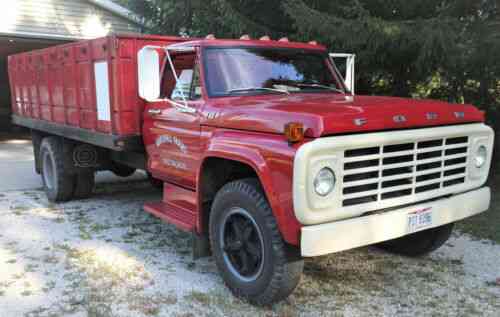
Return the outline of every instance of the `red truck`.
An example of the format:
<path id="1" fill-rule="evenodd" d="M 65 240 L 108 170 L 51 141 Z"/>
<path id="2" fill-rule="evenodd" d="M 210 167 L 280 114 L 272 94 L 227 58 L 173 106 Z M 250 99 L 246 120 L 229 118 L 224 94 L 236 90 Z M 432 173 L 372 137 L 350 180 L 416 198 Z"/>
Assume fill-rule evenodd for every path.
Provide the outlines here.
<path id="1" fill-rule="evenodd" d="M 36 171 L 41 174 L 48 199 L 55 202 L 87 197 L 92 193 L 95 171 L 110 170 L 122 176 L 130 175 L 136 168 L 146 170 L 152 179 L 163 185 L 163 201 L 145 203 L 145 210 L 193 234 L 193 249 L 196 256 L 212 254 L 227 285 L 235 295 L 257 304 L 268 304 L 286 298 L 298 284 L 303 268 L 303 258 L 319 256 L 372 244 L 376 244 L 389 251 L 410 256 L 419 256 L 435 250 L 449 238 L 454 222 L 488 210 L 491 190 L 484 186 L 489 172 L 493 143 L 493 130 L 484 124 L 484 113 L 471 105 L 451 104 L 437 101 L 354 95 L 351 69 L 346 84 L 325 47 L 314 42 L 304 43 L 290 42 L 285 38 L 275 41 L 266 37 L 256 40 L 245 37 L 237 40 L 195 39 L 155 36 L 114 35 L 103 38 L 68 44 L 11 56 L 8 63 L 12 95 L 13 122 L 32 130 Z"/>

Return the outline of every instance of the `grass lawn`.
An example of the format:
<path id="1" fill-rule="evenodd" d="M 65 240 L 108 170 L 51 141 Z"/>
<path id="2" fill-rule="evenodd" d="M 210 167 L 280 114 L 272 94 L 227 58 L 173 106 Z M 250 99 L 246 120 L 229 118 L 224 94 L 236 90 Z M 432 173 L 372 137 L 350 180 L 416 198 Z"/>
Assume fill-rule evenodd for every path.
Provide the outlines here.
<path id="1" fill-rule="evenodd" d="M 500 244 L 500 170 L 492 175 L 489 182 L 492 192 L 492 197 L 491 206 L 489 210 L 479 215 L 467 219 L 458 223 L 457 224 L 457 228 L 463 232 L 469 233 L 479 238 L 488 239 L 492 240 Z"/>

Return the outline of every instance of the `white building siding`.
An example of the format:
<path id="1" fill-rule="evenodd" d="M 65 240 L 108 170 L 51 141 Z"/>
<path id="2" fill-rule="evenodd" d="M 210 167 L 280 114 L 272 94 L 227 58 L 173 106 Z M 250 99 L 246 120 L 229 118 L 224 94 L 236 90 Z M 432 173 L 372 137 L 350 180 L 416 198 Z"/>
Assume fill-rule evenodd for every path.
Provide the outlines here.
<path id="1" fill-rule="evenodd" d="M 0 34 L 7 35 L 15 35 L 52 38 L 91 38 L 105 35 L 110 32 L 118 33 L 129 32 L 140 32 L 140 27 L 128 19 L 113 13 L 98 6 L 87 0 L 8 0 L 9 4 L 3 8 L 0 8 Z"/>

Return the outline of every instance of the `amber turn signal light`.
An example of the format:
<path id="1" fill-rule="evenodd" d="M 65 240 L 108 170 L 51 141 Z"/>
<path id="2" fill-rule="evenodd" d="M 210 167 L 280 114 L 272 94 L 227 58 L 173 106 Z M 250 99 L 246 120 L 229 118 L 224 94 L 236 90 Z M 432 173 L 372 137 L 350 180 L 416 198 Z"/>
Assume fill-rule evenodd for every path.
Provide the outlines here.
<path id="1" fill-rule="evenodd" d="M 304 131 L 303 124 L 301 123 L 295 122 L 292 122 L 285 124 L 285 127 L 284 132 L 289 142 L 293 143 L 302 141 L 304 138 Z"/>

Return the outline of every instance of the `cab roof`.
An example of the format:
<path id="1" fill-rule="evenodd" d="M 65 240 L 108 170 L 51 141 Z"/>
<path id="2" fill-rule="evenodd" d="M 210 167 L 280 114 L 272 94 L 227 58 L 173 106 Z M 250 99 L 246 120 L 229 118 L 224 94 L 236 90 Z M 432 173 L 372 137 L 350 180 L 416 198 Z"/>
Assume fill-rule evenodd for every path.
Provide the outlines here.
<path id="1" fill-rule="evenodd" d="M 184 42 L 173 44 L 167 47 L 173 49 L 178 49 L 182 50 L 191 47 L 260 47 L 279 48 L 302 49 L 323 51 L 327 50 L 325 46 L 318 44 L 311 43 L 293 42 L 286 41 L 266 40 L 258 40 L 250 39 L 252 40 L 236 39 L 199 39 L 195 40 L 191 40 Z"/>

